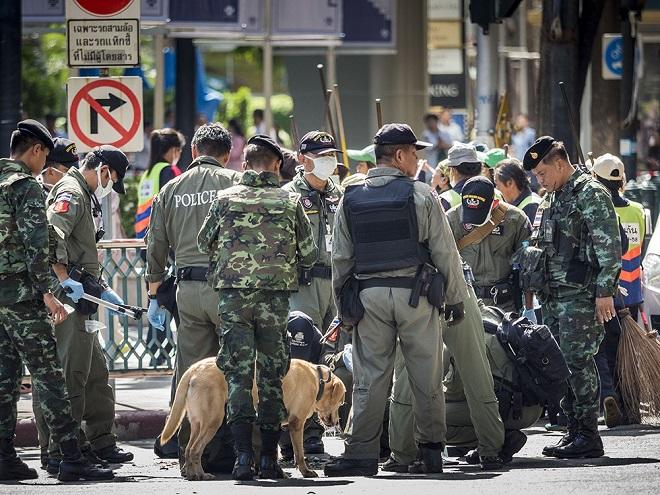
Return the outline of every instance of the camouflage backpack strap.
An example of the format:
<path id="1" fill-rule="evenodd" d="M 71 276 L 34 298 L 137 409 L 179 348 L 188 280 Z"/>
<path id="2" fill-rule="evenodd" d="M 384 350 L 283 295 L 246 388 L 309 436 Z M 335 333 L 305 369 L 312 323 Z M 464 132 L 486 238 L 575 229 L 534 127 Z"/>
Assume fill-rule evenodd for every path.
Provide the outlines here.
<path id="1" fill-rule="evenodd" d="M 500 225 L 504 220 L 509 207 L 504 203 L 501 202 L 493 209 L 490 221 L 483 225 L 474 229 L 473 231 L 457 241 L 457 247 L 459 252 L 466 247 L 472 245 L 479 243 L 494 231 L 496 227 Z"/>

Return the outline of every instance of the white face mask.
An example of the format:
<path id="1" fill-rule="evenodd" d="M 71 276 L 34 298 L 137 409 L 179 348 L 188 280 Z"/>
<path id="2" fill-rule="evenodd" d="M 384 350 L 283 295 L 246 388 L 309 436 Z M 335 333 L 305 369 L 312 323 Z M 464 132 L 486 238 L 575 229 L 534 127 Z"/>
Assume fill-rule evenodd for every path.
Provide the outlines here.
<path id="1" fill-rule="evenodd" d="M 108 184 L 104 187 L 102 186 L 101 173 L 102 165 L 97 170 L 97 187 L 95 191 L 95 194 L 98 199 L 102 199 L 110 193 L 114 184 L 112 178 L 111 173 L 109 168 L 106 169 L 108 174 Z"/>
<path id="2" fill-rule="evenodd" d="M 327 180 L 330 178 L 337 166 L 337 160 L 335 156 L 330 155 L 328 156 L 323 156 L 311 159 L 314 164 L 314 168 L 311 173 L 317 177 L 322 180 Z"/>

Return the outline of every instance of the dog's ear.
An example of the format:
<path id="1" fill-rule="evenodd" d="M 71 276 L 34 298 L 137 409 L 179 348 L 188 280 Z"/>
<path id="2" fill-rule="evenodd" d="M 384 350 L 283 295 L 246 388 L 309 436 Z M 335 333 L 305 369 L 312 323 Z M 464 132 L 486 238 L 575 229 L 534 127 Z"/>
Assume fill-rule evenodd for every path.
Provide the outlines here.
<path id="1" fill-rule="evenodd" d="M 335 376 L 332 382 L 332 388 L 330 396 L 330 404 L 336 405 L 335 404 L 339 405 L 343 403 L 345 398 L 346 389 L 343 383 L 339 378 Z"/>

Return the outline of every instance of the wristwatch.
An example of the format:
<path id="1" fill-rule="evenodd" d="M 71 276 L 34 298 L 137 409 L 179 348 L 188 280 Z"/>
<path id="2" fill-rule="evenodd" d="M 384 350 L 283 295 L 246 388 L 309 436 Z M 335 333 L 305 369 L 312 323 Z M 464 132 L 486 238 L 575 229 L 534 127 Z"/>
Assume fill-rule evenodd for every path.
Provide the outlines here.
<path id="1" fill-rule="evenodd" d="M 155 300 L 157 299 L 157 295 L 148 294 L 148 299 L 151 300 Z"/>

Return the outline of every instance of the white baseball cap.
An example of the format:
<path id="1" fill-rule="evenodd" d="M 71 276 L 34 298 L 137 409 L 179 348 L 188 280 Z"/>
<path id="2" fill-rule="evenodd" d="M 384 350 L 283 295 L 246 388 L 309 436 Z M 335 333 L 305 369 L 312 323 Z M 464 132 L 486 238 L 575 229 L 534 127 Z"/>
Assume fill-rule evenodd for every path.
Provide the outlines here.
<path id="1" fill-rule="evenodd" d="M 623 180 L 624 178 L 625 170 L 624 165 L 620 158 L 609 153 L 606 153 L 596 158 L 592 170 L 595 175 L 607 180 Z"/>

